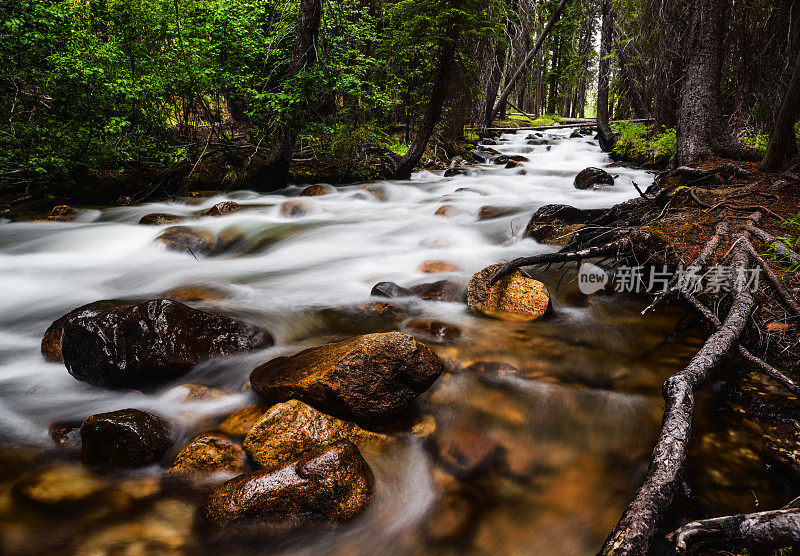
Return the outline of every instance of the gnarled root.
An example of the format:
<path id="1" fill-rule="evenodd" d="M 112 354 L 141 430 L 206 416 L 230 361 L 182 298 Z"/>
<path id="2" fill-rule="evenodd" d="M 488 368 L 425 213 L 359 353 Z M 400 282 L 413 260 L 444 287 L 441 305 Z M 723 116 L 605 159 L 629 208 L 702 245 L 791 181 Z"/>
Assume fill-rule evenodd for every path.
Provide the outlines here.
<path id="1" fill-rule="evenodd" d="M 715 542 L 737 542 L 753 548 L 773 548 L 800 544 L 800 512 L 796 509 L 777 510 L 715 518 L 690 522 L 666 537 L 675 544 L 678 553 L 683 554 L 700 543 Z"/>
<path id="2" fill-rule="evenodd" d="M 731 264 L 733 279 L 733 301 L 724 322 L 707 340 L 685 368 L 667 379 L 664 384 L 662 390 L 665 401 L 665 410 L 660 434 L 652 455 L 647 475 L 643 484 L 602 547 L 601 554 L 647 554 L 656 526 L 671 503 L 680 484 L 691 435 L 695 401 L 694 392 L 702 386 L 725 355 L 736 344 L 753 310 L 755 302 L 752 292 L 748 288 L 747 271 L 749 264 L 749 252 L 745 244 L 749 234 L 745 231 L 739 234 L 732 249 Z M 753 215 L 755 221 L 761 215 Z"/>
<path id="3" fill-rule="evenodd" d="M 781 241 L 781 238 L 777 238 L 758 227 L 752 222 L 748 222 L 748 228 L 750 232 L 794 265 L 800 265 L 800 256 Z"/>

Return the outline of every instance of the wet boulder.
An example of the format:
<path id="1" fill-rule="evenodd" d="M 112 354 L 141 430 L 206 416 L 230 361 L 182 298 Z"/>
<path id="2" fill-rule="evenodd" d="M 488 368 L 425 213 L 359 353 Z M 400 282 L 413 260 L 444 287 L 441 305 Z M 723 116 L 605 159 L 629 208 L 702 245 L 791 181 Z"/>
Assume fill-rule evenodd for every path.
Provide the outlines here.
<path id="1" fill-rule="evenodd" d="M 139 221 L 139 225 L 155 225 L 157 226 L 162 225 L 181 224 L 182 219 L 173 215 L 161 213 L 153 213 L 143 216 Z"/>
<path id="2" fill-rule="evenodd" d="M 380 301 L 373 301 L 364 303 L 323 309 L 320 313 L 328 327 L 337 333 L 346 332 L 356 334 L 385 331 L 396 329 L 398 323 L 405 319 L 415 311 L 406 307 Z"/>
<path id="3" fill-rule="evenodd" d="M 413 295 L 411 291 L 398 285 L 393 282 L 384 281 L 376 284 L 372 289 L 370 293 L 372 296 L 389 298 L 406 297 Z"/>
<path id="4" fill-rule="evenodd" d="M 200 228 L 185 226 L 173 226 L 165 230 L 155 239 L 164 245 L 169 250 L 186 253 L 187 251 L 193 255 L 211 255 L 215 250 L 216 244 L 216 240 L 213 234 Z"/>
<path id="5" fill-rule="evenodd" d="M 199 217 L 220 217 L 238 211 L 241 207 L 239 204 L 233 201 L 226 201 L 218 203 L 211 207 L 199 213 Z"/>
<path id="6" fill-rule="evenodd" d="M 409 291 L 415 296 L 428 300 L 455 302 L 463 302 L 465 299 L 465 290 L 462 284 L 451 280 L 441 280 L 436 282 L 419 284 L 411 287 Z"/>
<path id="7" fill-rule="evenodd" d="M 244 471 L 247 459 L 246 453 L 241 446 L 220 434 L 205 433 L 197 436 L 177 455 L 169 473 L 187 475 L 217 473 L 240 473 Z"/>
<path id="8" fill-rule="evenodd" d="M 463 272 L 462 268 L 448 261 L 442 260 L 426 260 L 418 266 L 418 270 L 423 273 L 432 273 L 455 272 Z"/>
<path id="9" fill-rule="evenodd" d="M 341 342 L 306 349 L 292 356 L 275 359 L 260 366 L 250 374 L 252 387 L 269 402 L 274 403 L 297 399 L 331 415 L 361 424 L 367 424 L 386 420 L 400 414 L 408 408 L 417 396 L 426 391 L 444 371 L 444 363 L 435 353 L 408 334 L 397 332 L 388 332 L 360 336 Z"/>
<path id="10" fill-rule="evenodd" d="M 329 185 L 323 184 L 314 184 L 305 188 L 300 194 L 301 197 L 314 196 L 321 196 L 326 195 L 332 193 L 333 189 Z"/>
<path id="11" fill-rule="evenodd" d="M 583 225 L 601 216 L 606 212 L 602 209 L 578 209 L 568 205 L 553 204 L 543 206 L 534 213 L 521 237 L 530 237 L 540 242 L 555 244 L 562 244 L 578 229 Z"/>
<path id="12" fill-rule="evenodd" d="M 452 206 L 445 204 L 440 207 L 436 210 L 434 214 L 439 216 L 450 217 L 456 216 L 460 212 Z"/>
<path id="13" fill-rule="evenodd" d="M 45 332 L 41 344 L 41 352 L 45 359 L 55 362 L 63 362 L 61 347 L 63 328 L 64 323 L 70 318 L 80 313 L 85 310 L 103 310 L 117 308 L 131 305 L 131 303 L 117 300 L 99 300 L 82 306 L 75 309 L 60 317 L 52 323 Z"/>
<path id="14" fill-rule="evenodd" d="M 169 428 L 163 420 L 153 414 L 136 409 L 124 409 L 116 411 L 94 415 L 86 419 L 81 426 L 82 459 L 85 464 L 93 466 L 127 467 L 129 468 L 145 466 L 158 461 L 163 457 L 170 444 Z"/>
<path id="15" fill-rule="evenodd" d="M 312 451 L 291 464 L 274 470 L 261 470 L 241 475 L 224 483 L 213 490 L 203 506 L 203 515 L 206 521 L 215 527 L 242 526 L 256 526 L 263 533 L 269 535 L 282 535 L 306 529 L 310 526 L 330 526 L 345 523 L 356 518 L 367 508 L 373 492 L 374 476 L 355 445 L 347 441 L 341 441 Z"/>
<path id="16" fill-rule="evenodd" d="M 500 155 L 494 159 L 494 164 L 506 164 L 510 161 L 517 162 L 517 163 L 528 162 L 529 160 L 528 158 L 522 155 Z"/>
<path id="17" fill-rule="evenodd" d="M 240 409 L 228 415 L 218 427 L 220 431 L 227 435 L 234 437 L 245 437 L 252 427 L 264 414 L 268 408 L 265 404 L 253 404 Z"/>
<path id="18" fill-rule="evenodd" d="M 61 344 L 64 363 L 71 375 L 79 380 L 98 386 L 114 388 L 143 388 L 166 382 L 180 376 L 205 359 L 265 348 L 274 344 L 270 334 L 257 326 L 234 319 L 197 310 L 172 300 L 158 299 L 127 307 L 106 309 L 84 309 L 64 321 Z"/>
<path id="19" fill-rule="evenodd" d="M 577 174 L 574 180 L 574 187 L 583 190 L 588 189 L 596 185 L 614 185 L 614 177 L 603 169 L 592 167 L 588 167 Z"/>
<path id="20" fill-rule="evenodd" d="M 569 137 L 572 138 L 581 138 L 582 136 L 581 132 L 578 130 L 574 130 L 570 135 Z"/>
<path id="21" fill-rule="evenodd" d="M 358 444 L 385 439 L 384 435 L 363 430 L 355 424 L 322 413 L 297 399 L 272 406 L 252 427 L 244 440 L 243 446 L 252 459 L 262 467 L 270 469 L 283 466 L 320 447 L 346 439 Z"/>
<path id="22" fill-rule="evenodd" d="M 538 319 L 546 313 L 550 306 L 550 296 L 547 287 L 541 282 L 525 276 L 517 272 L 503 278 L 491 286 L 490 281 L 502 264 L 497 264 L 488 267 L 473 275 L 468 285 L 467 298 L 467 303 L 471 309 L 492 316 L 508 320 L 528 321 Z"/>
<path id="23" fill-rule="evenodd" d="M 526 144 L 529 145 L 536 146 L 547 145 L 549 142 L 549 140 L 544 138 L 540 138 L 534 137 L 535 138 L 530 138 L 526 140 Z"/>
<path id="24" fill-rule="evenodd" d="M 505 169 L 506 167 L 507 169 L 521 167 L 522 165 L 521 163 L 513 160 L 509 160 L 505 165 Z"/>
<path id="25" fill-rule="evenodd" d="M 160 297 L 183 303 L 193 303 L 214 301 L 218 301 L 225 298 L 224 293 L 214 288 L 200 285 L 191 285 L 173 288 L 162 293 L 158 296 Z"/>
<path id="26" fill-rule="evenodd" d="M 82 422 L 61 422 L 51 424 L 48 430 L 50 437 L 59 448 L 65 453 L 71 455 L 80 455 L 81 451 L 80 428 Z"/>

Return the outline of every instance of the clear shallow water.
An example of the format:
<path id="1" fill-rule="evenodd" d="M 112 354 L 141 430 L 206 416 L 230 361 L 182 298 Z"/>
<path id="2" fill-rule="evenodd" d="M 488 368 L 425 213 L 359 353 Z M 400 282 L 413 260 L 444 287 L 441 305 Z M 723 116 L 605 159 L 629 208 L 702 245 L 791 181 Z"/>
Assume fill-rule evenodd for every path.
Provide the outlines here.
<path id="1" fill-rule="evenodd" d="M 0 532 L 8 553 L 63 552 L 104 553 L 108 546 L 145 547 L 144 552 L 199 552 L 192 516 L 201 494 L 163 490 L 158 494 L 119 498 L 120 482 L 160 476 L 158 468 L 103 479 L 122 502 L 95 501 L 68 510 L 21 507 L 10 491 L 20 473 L 54 459 L 47 426 L 58 420 L 81 420 L 90 414 L 130 407 L 150 410 L 170 420 L 178 450 L 196 433 L 212 429 L 223 416 L 257 400 L 246 388 L 249 372 L 264 360 L 355 333 L 388 329 L 370 320 L 347 322 L 322 317 L 323 310 L 367 302 L 374 283 L 388 280 L 406 286 L 448 278 L 465 283 L 473 273 L 495 262 L 553 249 L 519 237 L 534 210 L 545 204 L 561 203 L 583 208 L 606 208 L 637 195 L 631 181 L 646 189 L 653 177 L 637 169 L 613 168 L 617 185 L 600 190 L 576 191 L 571 182 L 580 169 L 611 163 L 590 138 L 567 139 L 571 130 L 557 130 L 550 147 L 525 145 L 526 132 L 505 135 L 496 150 L 529 157 L 523 172 L 489 164 L 469 169 L 469 175 L 449 178 L 425 171 L 404 182 L 375 182 L 337 187 L 332 194 L 302 199 L 312 210 L 300 219 L 280 216 L 279 204 L 301 193 L 299 186 L 271 196 L 242 191 L 215 197 L 86 211 L 76 223 L 20 223 L 0 225 L 0 436 L 4 450 L 0 466 L 6 470 L 0 492 Z M 402 302 L 411 316 L 396 324 L 402 330 L 414 317 L 441 320 L 462 330 L 458 343 L 433 348 L 462 367 L 443 376 L 420 402 L 419 412 L 433 415 L 438 429 L 428 440 L 401 433 L 388 449 L 364 453 L 377 477 L 377 495 L 364 517 L 330 535 L 313 535 L 280 545 L 248 547 L 247 552 L 417 553 L 434 551 L 593 554 L 623 509 L 643 473 L 660 419 L 660 383 L 699 347 L 699 337 L 690 333 L 665 347 L 661 343 L 681 315 L 667 310 L 642 320 L 641 301 L 617 296 L 583 296 L 555 270 L 540 275 L 554 293 L 554 315 L 534 323 L 512 323 L 475 317 L 462 304 L 419 300 Z M 213 298 L 190 305 L 252 321 L 268 329 L 276 339 L 275 348 L 201 365 L 182 379 L 152 394 L 106 391 L 75 381 L 62 365 L 44 361 L 39 351 L 42 334 L 52 321 L 77 306 L 100 299 L 152 298 L 171 288 L 200 285 L 217 293 Z M 153 241 L 165 228 L 136 224 L 144 214 L 160 212 L 189 217 L 224 200 L 236 200 L 243 209 L 224 217 L 195 219 L 186 223 L 216 233 L 237 233 L 239 246 L 224 255 L 206 258 L 173 252 Z M 508 451 L 502 467 L 469 481 L 457 481 L 443 470 L 432 446 L 452 439 L 469 447 L 492 441 Z M 522 373 L 495 381 L 462 368 L 478 360 L 512 363 Z M 216 399 L 186 402 L 186 382 L 219 388 Z M 458 272 L 426 274 L 418 270 L 425 260 L 445 260 L 461 268 Z M 501 218 L 477 221 L 480 206 L 512 206 L 515 211 Z M 458 212 L 453 218 L 433 215 L 445 203 Z"/>

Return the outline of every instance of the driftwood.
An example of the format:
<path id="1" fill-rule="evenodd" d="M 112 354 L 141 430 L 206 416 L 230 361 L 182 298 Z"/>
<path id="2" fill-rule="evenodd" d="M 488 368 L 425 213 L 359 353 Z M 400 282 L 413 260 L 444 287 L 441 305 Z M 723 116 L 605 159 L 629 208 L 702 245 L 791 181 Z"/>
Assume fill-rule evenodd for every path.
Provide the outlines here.
<path id="1" fill-rule="evenodd" d="M 749 266 L 749 252 L 746 245 L 749 234 L 746 230 L 737 234 L 732 249 L 730 262 L 733 278 L 733 301 L 724 322 L 707 340 L 685 368 L 667 379 L 661 389 L 666 405 L 660 434 L 652 455 L 646 478 L 601 549 L 601 554 L 646 554 L 659 521 L 670 505 L 679 487 L 691 437 L 695 401 L 694 394 L 708 379 L 718 364 L 731 348 L 738 344 L 738 340 L 754 308 L 755 302 L 752 292 L 748 289 L 747 270 Z M 761 215 L 751 215 L 756 222 Z"/>

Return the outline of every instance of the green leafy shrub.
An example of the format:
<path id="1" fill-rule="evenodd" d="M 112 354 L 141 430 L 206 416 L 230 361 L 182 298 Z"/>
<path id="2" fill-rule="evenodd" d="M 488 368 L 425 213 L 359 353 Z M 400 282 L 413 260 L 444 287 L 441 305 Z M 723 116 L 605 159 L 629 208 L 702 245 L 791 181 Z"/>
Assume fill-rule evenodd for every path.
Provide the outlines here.
<path id="1" fill-rule="evenodd" d="M 674 155 L 676 150 L 676 132 L 674 128 L 663 128 L 659 134 L 652 133 L 644 123 L 638 122 L 619 121 L 612 124 L 612 128 L 617 138 L 612 154 L 613 159 L 627 161 L 649 168 L 665 168 Z"/>

